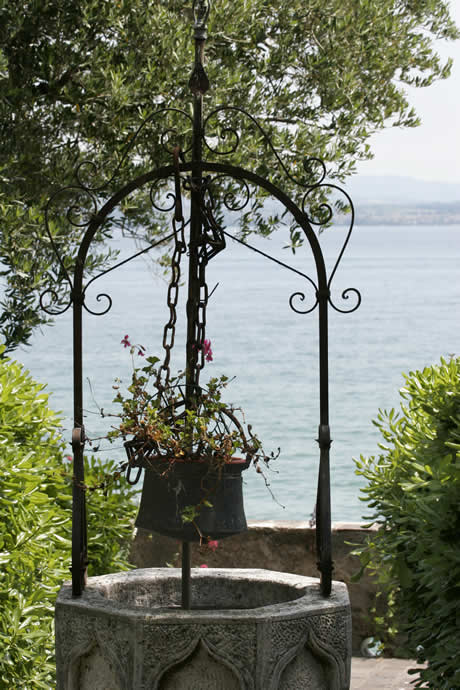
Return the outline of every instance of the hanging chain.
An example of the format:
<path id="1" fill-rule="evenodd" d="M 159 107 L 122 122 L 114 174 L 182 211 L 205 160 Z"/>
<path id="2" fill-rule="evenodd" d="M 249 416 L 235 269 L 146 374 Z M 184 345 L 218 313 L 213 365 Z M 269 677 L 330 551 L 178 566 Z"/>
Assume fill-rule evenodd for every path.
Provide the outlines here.
<path id="1" fill-rule="evenodd" d="M 202 227 L 201 235 L 198 246 L 196 278 L 197 282 L 197 299 L 194 303 L 193 315 L 193 344 L 192 373 L 194 386 L 198 387 L 200 371 L 204 368 L 206 351 L 205 345 L 206 327 L 206 312 L 209 296 L 206 280 L 206 266 L 212 258 L 225 248 L 226 244 L 224 235 L 213 214 L 215 204 L 209 178 L 204 178 L 201 183 L 200 194 L 200 208 Z M 207 194 L 210 201 L 204 201 Z M 192 182 L 190 189 L 194 188 Z"/>
<path id="2" fill-rule="evenodd" d="M 206 313 L 209 295 L 206 280 L 206 267 L 210 258 L 225 248 L 225 239 L 213 217 L 211 207 L 207 208 L 204 199 L 205 194 L 210 192 L 208 187 L 209 181 L 205 180 L 200 190 L 200 210 L 203 226 L 197 249 L 197 267 L 195 277 L 197 284 L 196 298 L 191 305 L 193 329 L 189 362 L 192 384 L 198 394 L 200 373 L 205 364 Z M 185 223 L 183 215 L 181 192 L 181 181 L 179 167 L 179 159 L 181 155 L 180 147 L 176 146 L 173 151 L 175 186 L 175 209 L 172 223 L 175 235 L 175 240 L 174 250 L 171 261 L 171 278 L 167 295 L 167 304 L 169 308 L 170 317 L 164 328 L 163 341 L 163 346 L 165 353 L 164 361 L 159 370 L 157 378 L 157 383 L 160 388 L 166 388 L 170 379 L 170 365 L 171 351 L 174 346 L 179 288 L 181 273 L 180 264 L 182 254 L 186 252 L 185 231 Z M 185 182 L 186 188 L 193 189 L 193 182 L 189 180 Z"/>
<path id="3" fill-rule="evenodd" d="M 175 334 L 175 329 L 177 318 L 177 313 L 176 309 L 179 295 L 179 288 L 181 273 L 180 267 L 181 255 L 186 252 L 185 234 L 184 230 L 185 226 L 182 207 L 181 190 L 181 183 L 179 169 L 180 146 L 176 146 L 173 150 L 175 183 L 175 210 L 172 222 L 174 231 L 174 251 L 171 260 L 171 278 L 167 294 L 167 304 L 170 313 L 169 320 L 164 327 L 163 340 L 163 347 L 165 351 L 165 358 L 158 372 L 157 379 L 158 388 L 167 388 L 170 378 L 170 365 L 171 351 L 174 346 Z"/>
<path id="4" fill-rule="evenodd" d="M 208 234 L 209 224 L 205 211 L 206 209 L 204 199 L 207 189 L 206 182 L 200 186 L 200 202 L 199 206 L 202 224 L 200 237 L 197 243 L 197 259 L 195 277 L 196 285 L 195 298 L 191 304 L 191 312 L 188 316 L 192 318 L 191 352 L 189 362 L 191 382 L 195 389 L 195 393 L 199 393 L 199 381 L 200 373 L 205 365 L 206 314 L 208 299 L 208 287 L 206 281 L 206 267 L 210 258 L 208 246 L 209 238 Z M 189 188 L 193 190 L 193 180 Z"/>
<path id="5" fill-rule="evenodd" d="M 208 261 L 205 249 L 206 236 L 203 232 L 202 239 L 203 243 L 200 248 L 198 258 L 198 273 L 199 295 L 198 305 L 194 327 L 196 348 L 199 354 L 199 362 L 197 362 L 196 381 L 197 386 L 199 382 L 199 375 L 205 364 L 205 348 L 204 344 L 206 332 L 206 311 L 208 300 L 208 288 L 205 277 L 205 272 Z"/>

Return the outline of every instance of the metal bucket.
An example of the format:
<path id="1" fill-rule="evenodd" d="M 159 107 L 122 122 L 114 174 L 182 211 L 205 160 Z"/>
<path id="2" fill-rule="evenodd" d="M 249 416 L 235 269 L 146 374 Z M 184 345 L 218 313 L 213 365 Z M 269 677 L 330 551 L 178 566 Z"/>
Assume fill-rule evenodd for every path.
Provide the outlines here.
<path id="1" fill-rule="evenodd" d="M 233 458 L 230 462 L 225 464 L 218 470 L 211 468 L 206 460 L 198 461 L 177 460 L 173 462 L 157 460 L 145 472 L 139 511 L 135 525 L 140 528 L 153 531 L 185 541 L 198 541 L 202 538 L 219 539 L 246 531 L 247 525 L 244 509 L 241 472 L 249 466 L 250 462 L 240 458 Z M 198 513 L 192 522 L 183 521 L 183 512 L 188 506 L 197 507 Z"/>

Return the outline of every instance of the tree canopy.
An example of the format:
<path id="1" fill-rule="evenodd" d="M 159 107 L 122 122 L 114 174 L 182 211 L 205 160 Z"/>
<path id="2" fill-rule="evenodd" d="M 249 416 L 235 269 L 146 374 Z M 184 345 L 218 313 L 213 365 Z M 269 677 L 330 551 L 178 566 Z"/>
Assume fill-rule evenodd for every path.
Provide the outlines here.
<path id="1" fill-rule="evenodd" d="M 64 184 L 72 182 L 77 163 L 85 158 L 109 178 L 130 138 L 147 115 L 167 106 L 190 111 L 191 101 L 188 80 L 193 60 L 192 3 L 181 0 L 81 0 L 78 4 L 64 0 L 23 0 L 21 8 L 0 0 L 0 214 L 0 258 L 5 285 L 0 320 L 1 338 L 10 349 L 29 340 L 33 328 L 46 320 L 37 303 L 37 293 L 60 280 L 60 273 L 43 230 L 43 208 L 51 193 Z M 438 0 L 293 0 L 287 4 L 271 0 L 213 0 L 209 19 L 206 68 L 212 86 L 204 99 L 207 113 L 220 103 L 249 110 L 267 131 L 293 175 L 301 175 L 304 157 L 316 157 L 325 161 L 329 178 L 342 180 L 354 171 L 355 162 L 372 156 L 367 140 L 373 132 L 388 126 L 414 127 L 419 121 L 405 94 L 404 85 L 423 87 L 449 76 L 451 65 L 436 54 L 433 41 L 460 37 L 450 16 L 448 3 Z M 135 154 L 118 170 L 117 185 L 165 160 L 155 118 L 136 143 Z M 276 178 L 264 138 L 249 124 L 248 134 L 235 153 L 235 163 Z M 151 234 L 158 229 L 139 197 L 136 204 L 126 205 L 118 222 Z M 100 252 L 92 256 L 92 267 L 100 266 L 105 254 L 102 243 Z M 66 249 L 66 238 L 61 236 L 61 248 Z"/>

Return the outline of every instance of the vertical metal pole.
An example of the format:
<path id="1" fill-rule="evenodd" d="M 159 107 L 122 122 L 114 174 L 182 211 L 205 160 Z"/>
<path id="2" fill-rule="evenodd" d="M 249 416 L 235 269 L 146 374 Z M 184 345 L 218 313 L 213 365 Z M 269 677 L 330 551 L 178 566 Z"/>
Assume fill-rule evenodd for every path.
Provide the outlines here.
<path id="1" fill-rule="evenodd" d="M 81 285 L 82 277 L 82 268 L 77 260 L 73 293 L 73 375 L 74 397 L 74 427 L 72 433 L 73 469 L 72 538 L 72 592 L 75 597 L 81 595 L 86 583 L 87 555 L 87 539 L 86 512 L 84 484 L 84 449 L 83 400 L 82 367 L 82 295 Z"/>
<path id="2" fill-rule="evenodd" d="M 209 11 L 208 2 L 201 0 L 196 0 L 194 4 L 195 26 L 195 64 L 189 83 L 193 96 L 193 130 L 192 153 L 192 177 L 188 280 L 187 319 L 186 368 L 186 385 L 185 400 L 187 409 L 195 407 L 199 376 L 197 330 L 200 299 L 199 256 L 202 233 L 201 201 L 202 175 L 202 123 L 203 95 L 210 85 L 203 67 L 204 47 L 206 36 L 206 21 Z M 191 608 L 190 542 L 182 541 L 182 607 Z"/>
<path id="3" fill-rule="evenodd" d="M 182 608 L 187 610 L 191 609 L 191 543 L 187 541 L 183 541 L 182 544 Z"/>
<path id="4" fill-rule="evenodd" d="M 331 511 L 330 488 L 330 468 L 329 451 L 331 443 L 329 422 L 328 357 L 328 307 L 329 289 L 318 290 L 319 308 L 319 362 L 320 384 L 320 423 L 318 433 L 318 442 L 320 449 L 320 464 L 318 482 L 316 513 L 316 542 L 319 568 L 321 576 L 321 591 L 324 597 L 328 597 L 331 591 L 332 569 L 331 540 Z"/>
<path id="5" fill-rule="evenodd" d="M 201 140 L 202 128 L 202 92 L 194 90 L 193 113 L 194 111 L 193 126 L 192 170 L 191 212 L 190 223 L 189 258 L 187 313 L 186 375 L 186 401 L 187 407 L 193 407 L 198 383 L 199 370 L 198 365 L 199 351 L 197 346 L 196 337 L 200 296 L 199 267 L 199 253 L 202 231 L 202 221 L 200 208 L 202 177 L 201 163 L 202 157 L 202 144 Z M 196 60 L 200 60 L 203 50 L 203 41 L 196 40 Z"/>

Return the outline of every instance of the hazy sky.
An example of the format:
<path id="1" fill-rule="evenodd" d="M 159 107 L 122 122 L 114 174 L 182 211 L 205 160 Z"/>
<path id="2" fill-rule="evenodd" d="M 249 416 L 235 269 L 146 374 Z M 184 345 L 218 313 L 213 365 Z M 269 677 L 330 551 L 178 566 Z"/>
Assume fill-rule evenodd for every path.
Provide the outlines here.
<path id="1" fill-rule="evenodd" d="M 422 121 L 421 127 L 411 129 L 402 129 L 394 128 L 375 134 L 370 141 L 375 157 L 372 161 L 364 162 L 357 167 L 358 173 L 364 175 L 384 174 L 416 177 L 421 179 L 460 182 L 460 41 L 442 41 L 438 43 L 438 51 L 443 57 L 451 56 L 454 62 L 450 78 L 436 83 L 425 89 L 408 89 L 410 102 L 415 108 Z M 451 14 L 460 27 L 460 0 L 451 0 Z"/>

